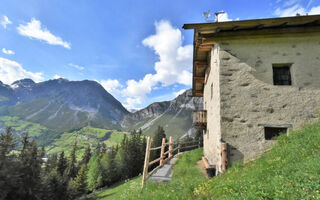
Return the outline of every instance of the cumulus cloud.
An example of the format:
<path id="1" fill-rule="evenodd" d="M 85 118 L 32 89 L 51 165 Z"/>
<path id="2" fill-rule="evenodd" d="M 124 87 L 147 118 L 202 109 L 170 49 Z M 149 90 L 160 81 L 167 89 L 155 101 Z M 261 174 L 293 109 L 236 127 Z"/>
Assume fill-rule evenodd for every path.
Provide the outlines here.
<path id="1" fill-rule="evenodd" d="M 5 54 L 10 55 L 12 55 L 16 53 L 12 50 L 9 50 L 5 48 L 2 48 L 2 52 Z"/>
<path id="2" fill-rule="evenodd" d="M 115 97 L 118 98 L 120 98 L 122 94 L 123 85 L 117 80 L 115 79 L 106 79 L 108 80 L 104 80 L 100 81 L 100 83 L 105 89 L 106 90 Z"/>
<path id="3" fill-rule="evenodd" d="M 32 18 L 31 21 L 26 24 L 27 25 L 20 24 L 17 28 L 19 34 L 25 36 L 43 41 L 51 45 L 59 45 L 64 47 L 65 48 L 69 49 L 71 48 L 71 44 L 67 42 L 63 41 L 61 37 L 56 36 L 49 31 L 49 30 L 44 27 L 41 26 L 41 22 L 38 20 L 34 18 Z"/>
<path id="4" fill-rule="evenodd" d="M 182 94 L 187 90 L 185 89 L 181 89 L 183 90 L 180 90 L 176 92 L 173 93 L 175 97 L 176 97 Z"/>
<path id="5" fill-rule="evenodd" d="M 3 27 L 4 28 L 6 29 L 7 27 L 7 25 L 12 24 L 12 23 L 7 16 L 3 15 L 5 16 L 1 16 L 0 19 L 0 23 Z"/>
<path id="6" fill-rule="evenodd" d="M 71 63 L 69 63 L 68 66 L 71 67 L 72 67 L 79 70 L 83 70 L 86 69 L 82 66 Z"/>
<path id="7" fill-rule="evenodd" d="M 315 6 L 317 7 L 312 7 L 308 14 L 311 15 L 315 15 L 320 14 L 320 6 Z"/>
<path id="8" fill-rule="evenodd" d="M 64 78 L 61 76 L 56 74 L 52 77 L 55 79 Z"/>
<path id="9" fill-rule="evenodd" d="M 126 81 L 126 86 L 122 85 L 118 80 L 113 80 L 111 79 L 100 81 L 103 87 L 114 96 L 124 98 L 124 106 L 130 109 L 135 109 L 145 103 L 148 94 L 150 94 L 153 90 L 169 86 L 175 84 L 180 84 L 188 86 L 191 86 L 192 82 L 192 75 L 191 71 L 192 65 L 193 49 L 193 45 L 182 45 L 183 41 L 183 37 L 181 31 L 177 28 L 173 27 L 169 21 L 163 20 L 155 23 L 156 33 L 144 39 L 141 43 L 146 47 L 151 48 L 160 59 L 154 63 L 154 67 L 155 73 L 146 74 L 141 80 L 133 80 L 133 79 Z"/>
<path id="10" fill-rule="evenodd" d="M 39 82 L 43 80 L 44 80 L 43 75 L 41 72 L 34 73 L 26 70 L 21 66 L 22 65 L 15 61 L 0 57 L 0 80 L 5 83 L 8 84 L 10 84 L 15 81 L 20 79 L 29 78 L 33 79 L 35 82 Z"/>
<path id="11" fill-rule="evenodd" d="M 176 83 L 190 86 L 192 82 L 192 72 L 191 74 L 193 45 L 182 45 L 183 41 L 183 37 L 181 32 L 178 28 L 174 28 L 169 21 L 163 20 L 155 23 L 156 33 L 146 38 L 142 42 L 143 45 L 152 49 L 159 59 L 154 65 L 155 74 L 146 74 L 142 80 L 127 80 L 127 87 L 123 89 L 122 93 L 126 98 L 125 106 L 129 108 L 136 108 L 137 105 L 142 104 L 146 100 L 146 96 L 158 85 L 165 87 Z"/>

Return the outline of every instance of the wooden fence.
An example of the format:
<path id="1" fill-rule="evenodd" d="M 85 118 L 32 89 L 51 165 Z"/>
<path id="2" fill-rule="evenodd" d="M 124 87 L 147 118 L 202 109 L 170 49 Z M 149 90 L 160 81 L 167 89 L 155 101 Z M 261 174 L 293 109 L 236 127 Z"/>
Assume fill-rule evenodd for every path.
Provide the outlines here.
<path id="1" fill-rule="evenodd" d="M 147 140 L 146 150 L 145 157 L 143 172 L 142 181 L 142 188 L 144 188 L 147 180 L 150 177 L 161 167 L 171 159 L 175 154 L 179 153 L 184 150 L 189 150 L 197 148 L 200 148 L 202 145 L 202 140 L 200 139 L 191 141 L 183 142 L 182 143 L 178 141 L 179 142 L 173 143 L 173 141 L 172 136 L 171 135 L 168 142 L 166 142 L 166 138 L 162 138 L 162 145 L 158 147 L 155 147 L 151 148 L 152 141 L 151 137 L 148 137 Z M 149 161 L 150 157 L 150 152 L 155 150 L 161 150 L 160 153 L 160 157 L 152 161 Z M 159 165 L 156 167 L 150 172 L 148 172 L 149 167 L 157 163 L 159 162 Z M 165 153 L 166 146 L 169 146 L 168 150 Z"/>

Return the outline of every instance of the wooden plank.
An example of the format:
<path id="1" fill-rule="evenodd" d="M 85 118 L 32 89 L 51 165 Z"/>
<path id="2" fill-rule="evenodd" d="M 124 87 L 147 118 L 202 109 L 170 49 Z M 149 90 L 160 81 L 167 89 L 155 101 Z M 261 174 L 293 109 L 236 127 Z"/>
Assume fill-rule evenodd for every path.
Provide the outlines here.
<path id="1" fill-rule="evenodd" d="M 214 42 L 217 42 L 223 40 L 240 39 L 261 38 L 280 37 L 278 38 L 285 37 L 293 36 L 300 37 L 305 37 L 308 35 L 319 35 L 320 29 L 319 25 L 318 27 L 315 26 L 311 27 L 294 27 L 274 28 L 270 28 L 254 30 L 244 30 L 234 31 L 222 32 L 205 36 L 208 37 L 204 39 L 203 44 Z"/>
<path id="2" fill-rule="evenodd" d="M 142 188 L 144 188 L 146 183 L 148 171 L 149 164 L 150 152 L 151 142 L 151 138 L 149 137 L 148 136 L 147 141 L 146 149 L 145 158 L 143 171 L 142 182 Z"/>
<path id="3" fill-rule="evenodd" d="M 169 150 L 165 152 L 164 155 L 166 155 L 170 153 L 170 150 Z"/>
<path id="4" fill-rule="evenodd" d="M 149 166 L 160 161 L 162 159 L 160 158 L 154 160 L 150 162 L 149 161 Z"/>
<path id="5" fill-rule="evenodd" d="M 193 77 L 194 80 L 198 83 L 204 83 L 205 81 L 205 77 Z"/>
<path id="6" fill-rule="evenodd" d="M 206 158 L 204 157 L 202 157 L 202 161 L 204 165 L 205 168 L 208 169 L 210 168 L 210 166 Z"/>
<path id="7" fill-rule="evenodd" d="M 266 127 L 275 128 L 292 128 L 293 127 L 292 124 L 283 124 L 279 125 L 269 124 L 258 124 L 258 126 Z"/>
<path id="8" fill-rule="evenodd" d="M 162 167 L 163 163 L 164 153 L 166 140 L 164 137 L 162 140 L 162 147 L 161 145 L 162 149 L 161 147 L 160 157 L 161 159 L 160 160 L 160 164 Z"/>
<path id="9" fill-rule="evenodd" d="M 153 148 L 149 149 L 152 151 L 152 150 L 156 150 L 161 149 L 161 146 Z"/>
<path id="10" fill-rule="evenodd" d="M 227 167 L 227 144 L 224 142 L 222 142 L 221 145 L 222 161 L 222 172 L 225 172 Z"/>
<path id="11" fill-rule="evenodd" d="M 173 140 L 171 135 L 169 138 L 169 158 L 171 159 L 173 155 Z"/>
<path id="12" fill-rule="evenodd" d="M 166 158 L 165 160 L 164 158 L 163 164 L 166 164 L 170 159 L 171 158 Z"/>
<path id="13" fill-rule="evenodd" d="M 234 26 L 245 27 L 254 27 L 263 24 L 267 26 L 274 26 L 287 22 L 291 24 L 304 24 L 309 23 L 313 21 L 318 20 L 320 19 L 320 15 L 308 15 L 310 16 L 289 17 L 275 18 L 255 19 L 236 21 L 212 23 L 202 23 L 188 24 L 184 24 L 183 28 L 186 29 L 197 29 L 197 31 L 208 31 L 214 29 L 218 27 L 222 29 L 231 28 L 236 27 Z"/>

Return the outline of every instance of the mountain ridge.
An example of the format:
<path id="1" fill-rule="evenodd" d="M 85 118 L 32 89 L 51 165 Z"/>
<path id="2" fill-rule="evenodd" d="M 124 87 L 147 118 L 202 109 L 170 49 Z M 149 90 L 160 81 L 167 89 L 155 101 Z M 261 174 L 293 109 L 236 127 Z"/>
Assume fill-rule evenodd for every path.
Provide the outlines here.
<path id="1" fill-rule="evenodd" d="M 135 129 L 142 129 L 146 135 L 153 135 L 156 130 L 157 126 L 163 126 L 167 134 L 178 138 L 195 133 L 197 131 L 192 128 L 192 111 L 198 109 L 202 109 L 202 98 L 192 97 L 191 89 L 187 90 L 171 101 L 155 102 L 142 109 L 131 113 L 115 98 L 97 82 L 88 80 L 78 81 L 71 81 L 60 78 L 37 83 L 30 79 L 26 79 L 18 80 L 9 85 L 4 84 L 0 81 L 0 115 L 5 116 L 18 116 L 19 120 L 23 120 L 39 124 L 60 133 L 67 132 L 89 126 L 100 128 L 128 131 Z"/>

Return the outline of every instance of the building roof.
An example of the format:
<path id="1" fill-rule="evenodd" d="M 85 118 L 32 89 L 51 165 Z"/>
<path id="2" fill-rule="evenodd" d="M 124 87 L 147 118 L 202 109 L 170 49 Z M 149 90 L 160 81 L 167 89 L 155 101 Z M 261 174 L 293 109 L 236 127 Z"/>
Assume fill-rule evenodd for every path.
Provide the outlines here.
<path id="1" fill-rule="evenodd" d="M 207 67 L 207 56 L 213 45 L 220 41 L 235 39 L 242 39 L 256 37 L 288 37 L 289 34 L 293 34 L 303 36 L 307 33 L 320 33 L 320 15 L 312 15 L 308 16 L 301 16 L 277 18 L 258 19 L 233 21 L 224 22 L 204 23 L 184 24 L 183 29 L 194 29 L 194 46 L 193 69 L 193 96 L 203 96 L 203 92 L 205 81 L 205 74 Z"/>

